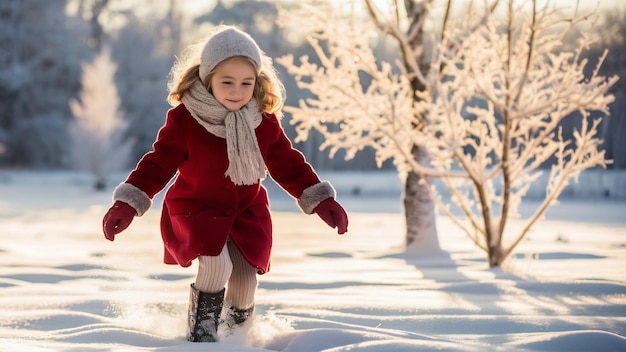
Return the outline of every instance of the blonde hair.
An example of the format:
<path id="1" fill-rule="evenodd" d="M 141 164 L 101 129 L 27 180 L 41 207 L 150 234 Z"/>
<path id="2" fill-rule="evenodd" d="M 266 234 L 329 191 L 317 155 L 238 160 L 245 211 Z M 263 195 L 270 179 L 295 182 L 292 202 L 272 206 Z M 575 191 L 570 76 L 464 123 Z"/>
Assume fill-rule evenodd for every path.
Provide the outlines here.
<path id="1" fill-rule="evenodd" d="M 168 94 L 167 101 L 172 106 L 180 105 L 182 96 L 189 90 L 196 81 L 201 80 L 209 92 L 211 79 L 219 65 L 219 64 L 202 79 L 199 74 L 200 56 L 205 43 L 212 34 L 211 34 L 199 41 L 188 46 L 177 59 L 170 71 L 168 83 Z M 278 78 L 278 74 L 273 66 L 272 59 L 268 57 L 265 53 L 262 53 L 262 66 L 259 73 L 256 78 L 253 95 L 262 113 L 272 113 L 282 118 L 282 110 L 285 99 L 285 91 L 284 86 Z M 245 58 L 253 64 L 252 60 Z"/>

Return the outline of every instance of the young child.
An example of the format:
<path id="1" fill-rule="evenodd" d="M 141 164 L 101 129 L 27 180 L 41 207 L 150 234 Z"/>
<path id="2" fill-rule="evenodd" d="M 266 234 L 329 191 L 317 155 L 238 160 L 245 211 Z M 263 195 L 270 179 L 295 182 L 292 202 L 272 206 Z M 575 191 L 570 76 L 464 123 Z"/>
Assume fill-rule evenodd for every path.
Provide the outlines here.
<path id="1" fill-rule="evenodd" d="M 294 197 L 304 213 L 317 215 L 340 234 L 347 232 L 348 221 L 346 212 L 335 200 L 335 189 L 327 182 L 322 182 L 301 153 L 293 148 L 278 120 L 284 100 L 284 89 L 270 60 L 250 36 L 234 27 L 222 25 L 215 28 L 201 46 L 191 46 L 172 68 L 168 99 L 173 108 L 169 110 L 151 151 L 144 155 L 124 182 L 117 186 L 113 193 L 113 205 L 104 216 L 103 229 L 106 239 L 113 241 L 116 235 L 128 227 L 135 216 L 142 216 L 151 206 L 153 197 L 175 177 L 164 198 L 160 226 L 165 250 L 164 263 L 188 267 L 197 258 L 199 266 L 195 283 L 191 284 L 188 325 L 188 340 L 216 342 L 218 323 L 230 329 L 242 324 L 252 314 L 258 275 L 269 271 L 272 240 L 272 226 L 266 189 L 260 183 L 268 171 L 272 178 Z M 226 315 L 220 319 L 224 301 L 226 305 Z"/>

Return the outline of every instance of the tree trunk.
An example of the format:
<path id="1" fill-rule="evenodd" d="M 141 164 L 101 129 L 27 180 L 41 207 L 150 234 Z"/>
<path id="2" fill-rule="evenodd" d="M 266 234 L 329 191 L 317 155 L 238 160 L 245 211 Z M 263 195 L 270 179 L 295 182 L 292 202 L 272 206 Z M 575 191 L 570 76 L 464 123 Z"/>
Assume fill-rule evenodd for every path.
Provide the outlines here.
<path id="1" fill-rule="evenodd" d="M 102 178 L 98 177 L 94 183 L 94 189 L 97 191 L 102 191 L 106 189 L 106 180 Z"/>
<path id="2" fill-rule="evenodd" d="M 427 254 L 441 251 L 437 236 L 435 216 L 435 204 L 431 197 L 426 184 L 421 183 L 421 177 L 410 171 L 405 182 L 403 198 L 406 229 L 406 251 L 412 253 Z M 408 0 L 403 1 L 409 26 L 405 36 L 400 36 L 387 29 L 386 21 L 381 19 L 376 10 L 372 0 L 367 0 L 366 4 L 371 18 L 382 31 L 398 40 L 404 67 L 410 80 L 411 87 L 414 92 L 423 92 L 426 88 L 425 83 L 419 80 L 420 73 L 427 73 L 430 67 L 430 63 L 424 56 L 425 50 L 420 49 L 425 46 L 423 32 L 424 18 L 428 15 L 428 11 L 431 1 L 425 3 Z M 429 156 L 425 149 L 414 146 L 412 150 L 412 155 L 418 163 L 423 165 L 427 164 Z M 406 38 L 408 45 L 402 45 Z M 418 99 L 417 95 L 413 95 L 414 99 Z M 416 125 L 412 128 L 422 128 Z M 413 63 L 417 63 L 417 68 Z"/>
<path id="3" fill-rule="evenodd" d="M 103 42 L 104 38 L 104 31 L 102 23 L 100 21 L 100 17 L 104 10 L 107 6 L 109 0 L 100 0 L 93 2 L 91 8 L 92 16 L 90 21 L 91 23 L 91 32 L 89 40 L 89 43 L 96 53 L 99 52 L 102 47 Z"/>
<path id="4" fill-rule="evenodd" d="M 488 246 L 488 259 L 489 267 L 491 268 L 496 267 L 500 267 L 506 258 L 507 257 L 502 246 L 500 245 L 496 245 L 492 246 Z"/>
<path id="5" fill-rule="evenodd" d="M 406 228 L 406 251 L 411 253 L 430 254 L 441 251 L 437 235 L 435 212 L 435 205 L 428 191 L 429 186 L 421 182 L 422 177 L 410 171 L 405 182 L 403 199 Z M 424 148 L 413 147 L 413 155 L 419 163 L 424 162 L 428 157 Z"/>

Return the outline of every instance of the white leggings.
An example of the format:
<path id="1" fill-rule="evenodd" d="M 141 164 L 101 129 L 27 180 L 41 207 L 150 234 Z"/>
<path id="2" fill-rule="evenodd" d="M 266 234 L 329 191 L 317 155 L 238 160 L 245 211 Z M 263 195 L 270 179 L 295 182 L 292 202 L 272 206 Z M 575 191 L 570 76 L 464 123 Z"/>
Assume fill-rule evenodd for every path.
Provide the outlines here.
<path id="1" fill-rule="evenodd" d="M 251 307 L 254 303 L 254 296 L 257 286 L 257 270 L 246 261 L 240 252 L 232 241 L 228 241 L 218 256 L 202 256 L 198 257 L 199 265 L 195 286 L 200 291 L 213 293 L 220 291 L 228 284 L 225 296 L 225 303 L 240 309 L 246 309 Z"/>

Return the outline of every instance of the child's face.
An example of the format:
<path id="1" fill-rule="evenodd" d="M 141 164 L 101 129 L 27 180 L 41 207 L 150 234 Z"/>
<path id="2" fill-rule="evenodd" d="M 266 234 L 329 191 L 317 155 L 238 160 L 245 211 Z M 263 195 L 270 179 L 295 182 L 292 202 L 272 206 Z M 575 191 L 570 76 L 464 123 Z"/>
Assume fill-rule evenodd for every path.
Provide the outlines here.
<path id="1" fill-rule="evenodd" d="M 225 60 L 218 65 L 211 79 L 211 87 L 212 93 L 216 99 L 230 111 L 234 111 L 238 110 L 245 105 L 252 99 L 253 95 L 256 77 L 256 71 L 253 65 L 245 59 L 236 57 Z"/>

